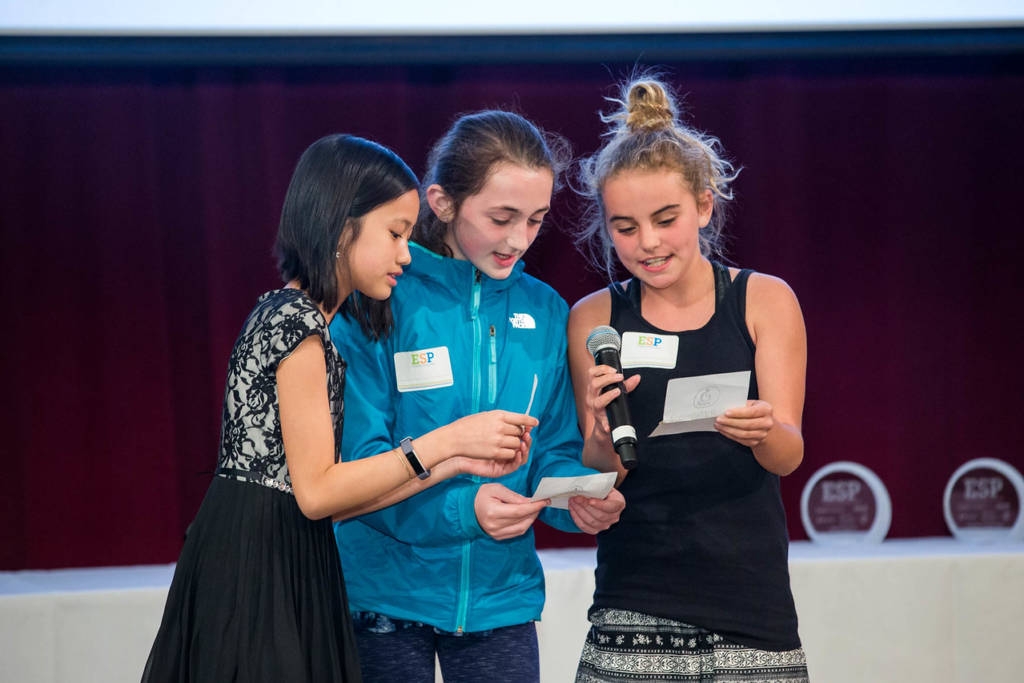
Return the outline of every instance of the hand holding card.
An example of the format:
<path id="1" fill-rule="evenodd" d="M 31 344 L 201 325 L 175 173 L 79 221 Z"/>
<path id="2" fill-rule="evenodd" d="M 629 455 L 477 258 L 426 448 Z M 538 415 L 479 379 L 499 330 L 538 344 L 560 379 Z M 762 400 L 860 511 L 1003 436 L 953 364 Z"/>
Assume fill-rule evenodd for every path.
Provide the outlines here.
<path id="1" fill-rule="evenodd" d="M 578 495 L 602 499 L 606 498 L 614 485 L 617 474 L 612 472 L 572 477 L 546 477 L 542 478 L 530 500 L 534 501 L 546 499 L 550 499 L 552 508 L 568 509 L 568 501 L 570 497 Z"/>
<path id="2" fill-rule="evenodd" d="M 715 419 L 729 409 L 745 406 L 749 389 L 750 371 L 742 371 L 671 379 L 667 384 L 663 419 L 649 436 L 653 437 L 698 431 L 715 431 Z"/>

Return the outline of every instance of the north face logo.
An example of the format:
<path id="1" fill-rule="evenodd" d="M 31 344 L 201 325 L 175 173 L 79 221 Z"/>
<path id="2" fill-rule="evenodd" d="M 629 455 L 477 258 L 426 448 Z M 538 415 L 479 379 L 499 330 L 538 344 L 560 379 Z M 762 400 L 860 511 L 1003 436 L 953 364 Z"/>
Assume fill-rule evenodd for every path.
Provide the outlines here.
<path id="1" fill-rule="evenodd" d="M 523 329 L 536 329 L 536 324 L 534 319 L 529 313 L 515 313 L 508 319 L 514 328 Z"/>

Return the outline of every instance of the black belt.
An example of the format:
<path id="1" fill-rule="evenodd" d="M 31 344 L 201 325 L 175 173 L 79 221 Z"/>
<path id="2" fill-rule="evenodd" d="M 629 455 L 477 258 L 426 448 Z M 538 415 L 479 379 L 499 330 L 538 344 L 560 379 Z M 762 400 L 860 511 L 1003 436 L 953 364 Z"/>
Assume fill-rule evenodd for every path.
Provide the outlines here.
<path id="1" fill-rule="evenodd" d="M 291 486 L 284 482 L 261 473 L 235 468 L 223 467 L 219 467 L 214 471 L 215 475 L 234 478 L 239 478 L 271 488 L 286 492 L 294 495 Z"/>

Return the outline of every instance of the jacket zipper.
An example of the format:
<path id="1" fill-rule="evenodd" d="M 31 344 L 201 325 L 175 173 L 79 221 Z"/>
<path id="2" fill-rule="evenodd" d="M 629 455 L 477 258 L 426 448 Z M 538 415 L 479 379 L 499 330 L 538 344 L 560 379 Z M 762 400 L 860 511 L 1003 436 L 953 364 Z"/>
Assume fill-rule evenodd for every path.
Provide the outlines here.
<path id="1" fill-rule="evenodd" d="M 489 328 L 490 350 L 489 377 L 489 389 L 488 394 L 489 402 L 492 408 L 496 400 L 496 335 L 493 323 Z"/>
<path id="2" fill-rule="evenodd" d="M 482 341 L 482 324 L 478 316 L 481 294 L 481 272 L 474 269 L 475 274 L 471 292 L 471 305 L 470 316 L 473 323 L 473 361 L 472 384 L 472 400 L 471 411 L 472 415 L 479 412 L 479 398 L 481 378 L 480 373 L 480 356 Z"/>
<path id="3" fill-rule="evenodd" d="M 480 357 L 483 333 L 480 320 L 478 316 L 481 296 L 481 285 L 482 273 L 474 268 L 474 277 L 471 292 L 471 304 L 470 315 L 473 325 L 473 355 L 471 414 L 479 413 L 480 395 Z M 462 562 L 460 576 L 460 588 L 457 612 L 456 632 L 462 634 L 464 630 L 468 611 L 470 554 L 471 542 L 467 540 L 462 543 Z M 473 480 L 479 481 L 474 475 Z"/>

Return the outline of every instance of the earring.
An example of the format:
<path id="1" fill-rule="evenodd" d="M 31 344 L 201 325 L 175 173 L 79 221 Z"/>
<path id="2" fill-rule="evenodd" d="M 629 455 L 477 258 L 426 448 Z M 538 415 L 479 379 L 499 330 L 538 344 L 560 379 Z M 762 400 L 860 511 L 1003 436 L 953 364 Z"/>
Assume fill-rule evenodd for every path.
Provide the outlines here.
<path id="1" fill-rule="evenodd" d="M 340 251 L 336 251 L 335 257 L 336 259 L 340 259 Z"/>

